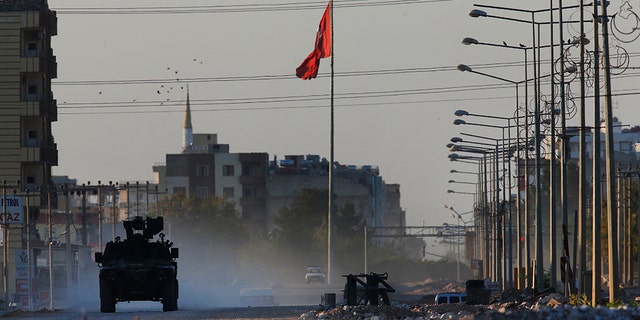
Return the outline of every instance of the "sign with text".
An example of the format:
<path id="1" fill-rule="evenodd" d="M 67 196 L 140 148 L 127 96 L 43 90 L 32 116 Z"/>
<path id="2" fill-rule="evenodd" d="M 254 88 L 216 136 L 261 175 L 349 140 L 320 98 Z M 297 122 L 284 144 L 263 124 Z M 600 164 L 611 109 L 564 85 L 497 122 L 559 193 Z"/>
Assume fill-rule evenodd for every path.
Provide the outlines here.
<path id="1" fill-rule="evenodd" d="M 29 293 L 28 286 L 28 279 L 17 279 L 15 280 L 16 284 L 15 286 L 16 290 L 16 294 L 25 294 L 25 295 Z"/>
<path id="2" fill-rule="evenodd" d="M 28 279 L 29 273 L 28 259 L 28 255 L 27 250 L 23 249 L 19 249 L 15 250 L 15 261 L 16 269 L 15 278 L 18 279 Z"/>
<path id="3" fill-rule="evenodd" d="M 0 201 L 0 224 L 8 223 L 9 224 L 24 224 L 24 211 L 22 197 L 13 195 L 11 196 L 7 195 L 5 198 L 1 198 L 0 194 L 1 203 Z M 4 211 L 6 206 L 6 212 Z"/>

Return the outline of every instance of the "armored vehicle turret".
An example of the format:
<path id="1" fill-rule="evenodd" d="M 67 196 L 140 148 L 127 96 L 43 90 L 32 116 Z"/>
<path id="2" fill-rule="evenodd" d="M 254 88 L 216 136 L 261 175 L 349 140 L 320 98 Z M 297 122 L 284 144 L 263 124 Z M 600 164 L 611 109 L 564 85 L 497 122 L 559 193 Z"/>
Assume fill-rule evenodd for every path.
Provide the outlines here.
<path id="1" fill-rule="evenodd" d="M 127 239 L 123 240 L 119 237 L 107 243 L 104 252 L 95 252 L 95 260 L 100 268 L 99 277 L 101 312 L 115 312 L 116 303 L 124 301 L 161 301 L 163 305 L 163 311 L 172 311 L 177 310 L 178 291 L 177 268 L 178 248 L 173 248 L 173 243 L 165 239 L 165 235 L 160 233 L 163 229 L 163 217 L 154 218 L 137 216 L 131 220 L 123 221 Z"/>

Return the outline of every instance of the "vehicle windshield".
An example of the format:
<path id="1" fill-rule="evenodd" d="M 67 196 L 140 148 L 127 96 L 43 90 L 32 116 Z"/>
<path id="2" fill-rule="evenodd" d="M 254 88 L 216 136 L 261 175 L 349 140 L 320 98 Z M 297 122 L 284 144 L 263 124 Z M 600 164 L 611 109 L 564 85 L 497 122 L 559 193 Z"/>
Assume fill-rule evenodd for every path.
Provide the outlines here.
<path id="1" fill-rule="evenodd" d="M 103 263 L 107 264 L 116 262 L 122 260 L 170 260 L 170 253 L 164 245 L 160 243 L 142 243 L 142 245 L 135 245 L 131 243 L 123 242 L 109 244 L 105 250 L 103 257 Z"/>

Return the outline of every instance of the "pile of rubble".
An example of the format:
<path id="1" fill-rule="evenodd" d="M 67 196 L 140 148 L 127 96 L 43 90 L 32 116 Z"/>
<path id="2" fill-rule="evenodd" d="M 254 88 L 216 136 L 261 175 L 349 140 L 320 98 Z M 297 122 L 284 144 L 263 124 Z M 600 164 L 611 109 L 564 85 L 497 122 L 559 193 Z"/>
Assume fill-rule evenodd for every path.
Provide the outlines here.
<path id="1" fill-rule="evenodd" d="M 448 305 L 427 305 L 411 307 L 407 305 L 391 306 L 344 306 L 326 310 L 311 311 L 300 316 L 298 320 L 331 319 L 368 320 L 383 320 L 398 319 L 407 320 L 430 319 L 489 319 L 493 320 L 510 319 L 544 320 L 563 319 L 610 319 L 614 320 L 623 319 L 640 319 L 640 309 L 627 307 L 615 308 L 598 307 L 594 308 L 585 306 L 576 307 L 566 304 L 561 304 L 554 306 L 546 306 L 537 304 L 529 308 L 519 308 L 511 309 L 495 305 L 475 306 L 463 304 L 450 304 Z"/>
<path id="2" fill-rule="evenodd" d="M 427 281 L 421 284 L 411 284 L 402 286 L 399 293 L 393 296 L 391 305 L 374 306 L 368 305 L 346 306 L 340 306 L 315 310 L 302 314 L 298 320 L 333 319 L 358 320 L 383 320 L 398 319 L 407 320 L 430 319 L 545 319 L 640 319 L 640 308 L 634 308 L 627 306 L 618 308 L 575 306 L 569 304 L 569 299 L 561 294 L 553 292 L 544 292 L 535 296 L 530 289 L 520 290 L 510 289 L 493 296 L 490 304 L 485 305 L 449 304 L 434 304 L 433 298 L 436 292 L 446 291 L 453 292 L 464 292 L 464 284 Z"/>

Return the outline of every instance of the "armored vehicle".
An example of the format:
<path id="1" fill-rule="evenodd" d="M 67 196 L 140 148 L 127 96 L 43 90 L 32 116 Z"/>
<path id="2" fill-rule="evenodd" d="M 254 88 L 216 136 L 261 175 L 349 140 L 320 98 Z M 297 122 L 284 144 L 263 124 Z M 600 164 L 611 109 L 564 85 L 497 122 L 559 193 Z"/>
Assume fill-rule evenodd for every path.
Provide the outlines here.
<path id="1" fill-rule="evenodd" d="M 163 305 L 163 311 L 172 311 L 177 310 L 178 291 L 177 268 L 178 248 L 173 248 L 173 243 L 164 239 L 165 235 L 160 233 L 163 229 L 163 217 L 145 218 L 138 216 L 131 220 L 122 221 L 126 232 L 126 239 L 122 240 L 118 237 L 107 243 L 104 252 L 95 252 L 95 260 L 100 267 L 99 277 L 100 297 L 100 311 L 106 313 L 115 312 L 116 303 L 124 301 L 161 301 Z M 153 238 L 157 235 L 157 240 Z"/>

